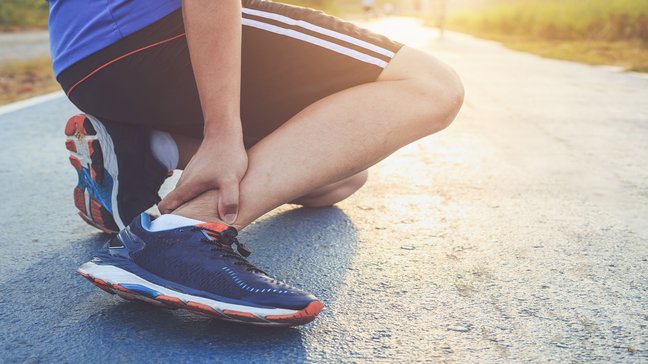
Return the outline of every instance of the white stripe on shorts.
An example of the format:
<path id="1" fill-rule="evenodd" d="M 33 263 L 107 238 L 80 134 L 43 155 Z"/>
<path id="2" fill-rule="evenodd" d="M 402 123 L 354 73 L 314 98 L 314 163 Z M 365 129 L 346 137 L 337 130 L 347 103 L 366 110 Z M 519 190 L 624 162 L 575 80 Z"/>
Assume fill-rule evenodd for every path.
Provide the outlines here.
<path id="1" fill-rule="evenodd" d="M 345 34 L 341 33 L 306 22 L 302 20 L 296 20 L 279 14 L 261 11 L 247 8 L 243 8 L 242 13 L 274 20 L 293 26 L 297 26 L 334 38 L 347 42 L 383 55 L 393 59 L 395 53 L 371 43 L 355 38 Z"/>
<path id="2" fill-rule="evenodd" d="M 278 34 L 301 40 L 313 44 L 320 46 L 344 55 L 354 58 L 358 60 L 384 68 L 386 67 L 388 63 L 380 59 L 343 46 L 341 45 L 290 29 L 283 28 L 273 25 L 254 20 L 243 18 L 241 23 L 244 25 L 268 31 Z"/>

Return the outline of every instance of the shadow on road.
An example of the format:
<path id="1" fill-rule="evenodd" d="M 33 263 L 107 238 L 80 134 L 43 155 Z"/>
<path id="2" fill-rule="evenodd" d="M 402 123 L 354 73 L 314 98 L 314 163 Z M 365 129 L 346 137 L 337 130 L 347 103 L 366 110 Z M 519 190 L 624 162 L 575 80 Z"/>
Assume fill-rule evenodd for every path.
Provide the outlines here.
<path id="1" fill-rule="evenodd" d="M 56 256 L 42 260 L 28 268 L 23 274 L 0 286 L 0 292 L 12 292 L 11 296 L 0 298 L 2 344 L 15 360 L 36 359 L 95 360 L 134 361 L 183 360 L 183 358 L 202 359 L 226 358 L 235 360 L 260 359 L 303 360 L 307 355 L 302 336 L 318 323 L 299 329 L 258 328 L 199 317 L 186 312 L 160 309 L 138 302 L 127 302 L 98 290 L 80 277 L 74 269 L 100 249 L 107 238 L 103 235 L 96 235 L 69 245 Z M 326 305 L 331 305 L 350 265 L 357 246 L 356 228 L 342 211 L 336 208 L 312 209 L 301 208 L 280 213 L 260 221 L 241 233 L 241 237 L 253 250 L 252 261 L 263 269 L 267 269 L 279 278 L 307 289 L 323 299 Z M 12 327 L 24 330 L 9 332 Z M 328 316 L 326 307 L 323 316 Z"/>

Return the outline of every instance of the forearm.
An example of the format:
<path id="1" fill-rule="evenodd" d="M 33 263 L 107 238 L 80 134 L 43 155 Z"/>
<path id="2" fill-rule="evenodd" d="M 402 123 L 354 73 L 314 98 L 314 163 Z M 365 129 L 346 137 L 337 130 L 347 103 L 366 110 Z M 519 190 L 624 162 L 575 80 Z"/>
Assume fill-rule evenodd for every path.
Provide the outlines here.
<path id="1" fill-rule="evenodd" d="M 241 5 L 240 0 L 183 0 L 183 13 L 190 55 L 201 102 L 205 123 L 205 136 L 235 136 L 242 137 L 240 118 L 241 47 Z"/>

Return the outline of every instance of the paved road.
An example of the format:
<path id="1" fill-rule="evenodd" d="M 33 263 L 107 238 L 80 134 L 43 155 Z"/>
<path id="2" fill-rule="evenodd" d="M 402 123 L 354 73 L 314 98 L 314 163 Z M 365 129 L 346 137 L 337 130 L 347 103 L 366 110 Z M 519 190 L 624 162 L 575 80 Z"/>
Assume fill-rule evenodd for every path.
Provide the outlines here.
<path id="1" fill-rule="evenodd" d="M 8 33 L 0 33 L 0 63 L 10 60 L 26 60 L 39 57 L 44 57 L 49 56 L 49 37 L 47 31 L 28 31 L 30 32 Z"/>
<path id="2" fill-rule="evenodd" d="M 66 159 L 61 130 L 65 118 L 75 111 L 63 98 L 0 116 L 1 243 L 0 272 L 0 361 L 126 362 L 273 361 L 511 361 L 587 361 L 644 362 L 648 359 L 648 119 L 648 79 L 594 67 L 544 59 L 503 49 L 499 45 L 454 34 L 437 43 L 434 31 L 419 28 L 414 22 L 398 19 L 371 24 L 375 28 L 417 46 L 426 47 L 459 69 L 467 89 L 466 105 L 455 124 L 446 131 L 405 148 L 374 168 L 367 188 L 335 209 L 279 209 L 246 230 L 242 238 L 255 249 L 252 260 L 280 277 L 313 291 L 327 303 L 319 320 L 301 329 L 261 330 L 154 309 L 106 295 L 79 277 L 73 270 L 101 246 L 105 237 L 90 230 L 74 214 L 70 192 L 76 178 Z"/>

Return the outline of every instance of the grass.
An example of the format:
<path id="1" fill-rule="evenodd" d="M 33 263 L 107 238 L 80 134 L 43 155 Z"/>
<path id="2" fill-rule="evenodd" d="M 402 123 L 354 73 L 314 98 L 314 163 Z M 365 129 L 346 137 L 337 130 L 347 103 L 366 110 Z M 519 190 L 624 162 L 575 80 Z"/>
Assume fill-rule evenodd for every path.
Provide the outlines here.
<path id="1" fill-rule="evenodd" d="M 48 8 L 47 2 L 43 0 L 0 0 L 0 31 L 10 31 L 35 28 L 43 28 L 47 27 Z"/>
<path id="2" fill-rule="evenodd" d="M 308 7 L 323 10 L 330 14 L 335 15 L 339 15 L 339 0 L 276 0 L 276 2 L 279 2 L 294 5 Z"/>
<path id="3" fill-rule="evenodd" d="M 550 57 L 594 64 L 617 65 L 629 70 L 648 72 L 648 0 L 495 0 L 485 5 L 462 10 L 451 14 L 448 20 L 448 28 L 499 41 L 509 47 Z"/>
<path id="4" fill-rule="evenodd" d="M 545 57 L 578 62 L 595 65 L 609 65 L 621 67 L 626 71 L 643 72 L 648 73 L 648 48 L 640 42 L 634 41 L 580 41 L 576 40 L 556 41 L 526 40 L 517 40 L 513 38 L 508 38 L 500 40 L 509 48 L 526 52 L 537 54 Z"/>
<path id="5" fill-rule="evenodd" d="M 48 57 L 44 57 L 26 61 L 15 61 L 5 62 L 0 64 L 0 105 L 49 92 L 55 91 L 61 89 L 56 81 L 52 70 L 51 61 Z"/>

